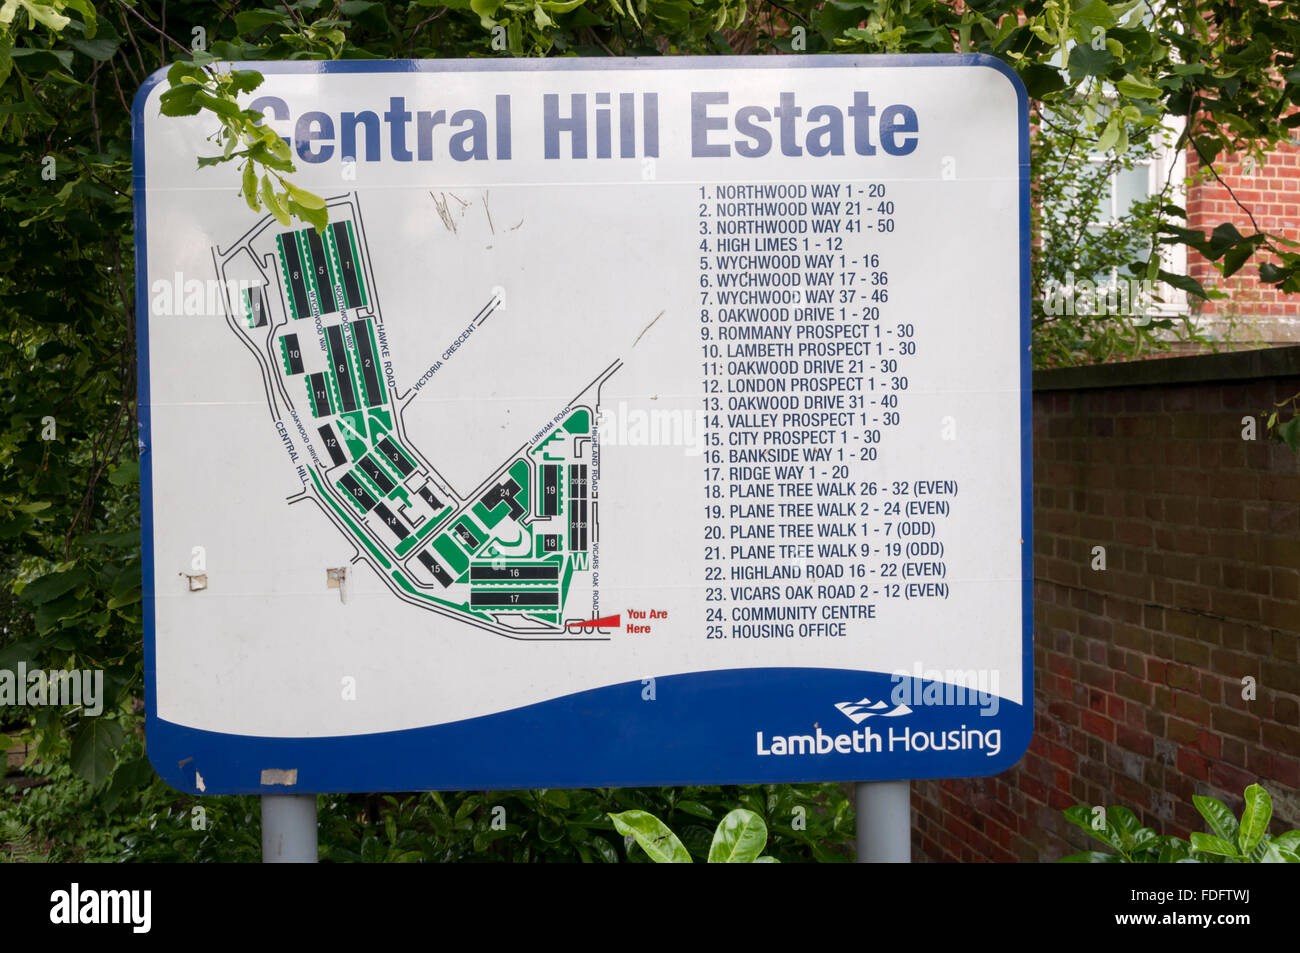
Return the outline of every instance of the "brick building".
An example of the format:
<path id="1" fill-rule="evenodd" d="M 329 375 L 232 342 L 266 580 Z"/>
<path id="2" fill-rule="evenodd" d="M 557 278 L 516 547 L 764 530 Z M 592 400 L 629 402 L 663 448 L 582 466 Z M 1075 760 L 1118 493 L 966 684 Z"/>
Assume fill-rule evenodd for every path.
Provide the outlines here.
<path id="1" fill-rule="evenodd" d="M 1192 156 L 1187 161 L 1188 182 L 1186 189 L 1187 226 L 1208 232 L 1224 221 L 1233 223 L 1244 236 L 1262 231 L 1300 242 L 1300 146 L 1295 141 L 1271 152 L 1261 164 L 1250 157 L 1222 157 L 1215 163 L 1221 182 Z M 1226 298 L 1192 304 L 1190 311 L 1202 328 L 1216 337 L 1229 340 L 1237 347 L 1256 347 L 1300 343 L 1300 295 L 1288 295 L 1258 281 L 1258 263 L 1253 261 L 1229 279 L 1222 279 L 1212 264 L 1195 252 L 1187 251 L 1186 272 L 1207 287 L 1215 286 L 1229 294 Z"/>

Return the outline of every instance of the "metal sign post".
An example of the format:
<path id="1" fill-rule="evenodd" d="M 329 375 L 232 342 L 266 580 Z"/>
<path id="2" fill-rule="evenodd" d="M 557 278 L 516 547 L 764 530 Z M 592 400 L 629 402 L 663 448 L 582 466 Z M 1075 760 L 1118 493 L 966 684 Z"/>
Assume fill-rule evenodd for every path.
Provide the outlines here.
<path id="1" fill-rule="evenodd" d="M 263 863 L 316 863 L 318 859 L 318 828 L 316 795 L 307 795 L 261 794 L 262 849 Z"/>
<path id="2" fill-rule="evenodd" d="M 857 859 L 858 863 L 911 863 L 911 843 L 910 780 L 895 781 L 860 782 L 855 785 Z"/>

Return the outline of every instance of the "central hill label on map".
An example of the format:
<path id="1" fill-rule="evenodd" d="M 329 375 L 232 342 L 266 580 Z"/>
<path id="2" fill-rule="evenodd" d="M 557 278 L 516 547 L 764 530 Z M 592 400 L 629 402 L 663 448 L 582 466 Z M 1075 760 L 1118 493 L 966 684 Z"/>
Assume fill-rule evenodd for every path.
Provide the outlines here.
<path id="1" fill-rule="evenodd" d="M 295 184 L 326 199 L 327 226 L 284 225 L 234 199 L 238 168 L 194 169 L 210 132 L 200 119 L 161 117 L 158 76 L 137 97 L 141 421 L 150 760 L 171 785 L 196 793 L 303 791 L 465 789 L 937 777 L 994 774 L 1021 756 L 1032 730 L 1028 476 L 1027 121 L 1024 89 L 999 63 L 980 57 L 827 57 L 258 64 L 266 79 L 249 100 L 298 157 Z"/>

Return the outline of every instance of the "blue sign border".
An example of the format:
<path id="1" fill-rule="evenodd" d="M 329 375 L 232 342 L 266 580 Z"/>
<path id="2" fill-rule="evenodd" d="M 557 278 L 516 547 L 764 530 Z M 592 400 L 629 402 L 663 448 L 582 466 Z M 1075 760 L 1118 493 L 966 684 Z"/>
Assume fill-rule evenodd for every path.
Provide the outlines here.
<path id="1" fill-rule="evenodd" d="M 327 793 L 384 791 L 641 786 L 979 777 L 1000 773 L 1017 762 L 1028 748 L 1033 728 L 1032 423 L 1030 337 L 1030 220 L 1028 96 L 1022 83 L 1006 63 L 983 54 L 861 56 L 824 54 L 798 56 L 254 62 L 233 64 L 267 74 L 312 73 L 509 72 L 536 70 L 773 69 L 851 67 L 988 67 L 1004 75 L 1012 84 L 1018 103 L 1020 226 L 1022 645 L 1022 705 L 1000 699 L 1000 714 L 986 720 L 976 704 L 915 707 L 903 723 L 878 718 L 856 727 L 833 709 L 836 701 L 889 697 L 893 684 L 888 674 L 837 669 L 765 668 L 710 671 L 656 678 L 654 703 L 643 702 L 641 681 L 608 686 L 482 717 L 404 731 L 338 737 L 272 738 L 204 731 L 165 721 L 156 714 L 156 658 L 147 273 L 144 106 L 153 88 L 165 80 L 165 69 L 148 76 L 133 102 L 138 391 L 147 753 L 156 771 L 172 787 L 191 794 Z M 805 734 L 824 744 L 819 735 L 868 730 L 884 738 L 894 731 L 906 751 L 849 759 L 836 752 L 756 758 L 754 733 Z M 264 769 L 297 770 L 296 786 L 261 784 Z M 991 728 L 998 732 L 998 750 L 949 746 L 969 743 L 974 731 L 991 746 Z"/>

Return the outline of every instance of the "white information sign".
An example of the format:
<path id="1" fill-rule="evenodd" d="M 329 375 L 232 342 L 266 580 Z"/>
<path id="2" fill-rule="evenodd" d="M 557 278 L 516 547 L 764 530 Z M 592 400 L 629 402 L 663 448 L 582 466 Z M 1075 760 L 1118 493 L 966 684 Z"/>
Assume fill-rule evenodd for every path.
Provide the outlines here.
<path id="1" fill-rule="evenodd" d="M 1006 67 L 988 57 L 820 57 L 245 64 L 266 75 L 249 102 L 292 147 L 295 185 L 328 199 L 325 231 L 250 211 L 239 194 L 240 162 L 199 169 L 212 121 L 160 116 L 161 75 L 144 86 L 135 105 L 149 756 L 170 784 L 195 792 L 459 789 L 990 775 L 1019 759 L 1031 735 L 1027 113 L 1025 91 Z"/>

